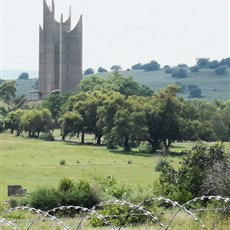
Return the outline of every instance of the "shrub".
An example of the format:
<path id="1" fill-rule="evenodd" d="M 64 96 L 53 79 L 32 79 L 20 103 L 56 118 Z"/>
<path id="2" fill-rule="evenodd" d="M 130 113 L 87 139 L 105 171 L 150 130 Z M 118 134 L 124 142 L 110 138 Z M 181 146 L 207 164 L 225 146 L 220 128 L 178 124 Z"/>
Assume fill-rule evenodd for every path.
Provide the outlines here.
<path id="1" fill-rule="evenodd" d="M 188 67 L 187 64 L 183 63 L 182 64 L 178 64 L 177 67 L 186 67 L 187 68 Z"/>
<path id="2" fill-rule="evenodd" d="M 165 168 L 169 167 L 170 164 L 166 159 L 162 158 L 161 159 L 157 161 L 155 168 L 155 171 L 160 172 L 162 172 Z"/>
<path id="3" fill-rule="evenodd" d="M 197 87 L 198 88 L 192 88 L 190 91 L 190 97 L 195 98 L 199 98 L 201 96 L 202 92 L 202 90 L 201 89 Z"/>
<path id="4" fill-rule="evenodd" d="M 23 72 L 19 75 L 18 79 L 23 80 L 28 80 L 29 78 L 29 74 L 27 72 Z"/>
<path id="5" fill-rule="evenodd" d="M 65 178 L 64 178 L 60 180 L 58 187 L 59 190 L 63 192 L 67 192 L 68 191 L 74 187 L 74 184 L 72 180 Z"/>
<path id="6" fill-rule="evenodd" d="M 132 66 L 131 67 L 132 70 L 142 70 L 143 68 L 141 63 L 137 63 L 139 64 L 136 64 Z"/>
<path id="7" fill-rule="evenodd" d="M 172 75 L 172 77 L 179 78 L 183 78 L 187 77 L 187 70 L 183 68 L 179 67 L 181 68 L 174 68 L 171 73 Z"/>
<path id="8" fill-rule="evenodd" d="M 61 160 L 60 163 L 60 165 L 65 165 L 66 161 L 65 163 L 65 160 Z"/>
<path id="9" fill-rule="evenodd" d="M 172 73 L 173 69 L 169 67 L 168 67 L 166 68 L 165 69 L 165 73 L 168 74 Z"/>
<path id="10" fill-rule="evenodd" d="M 84 71 L 84 75 L 93 74 L 94 74 L 94 69 L 90 68 L 89 68 Z"/>
<path id="11" fill-rule="evenodd" d="M 46 141 L 54 141 L 55 140 L 54 136 L 50 133 L 42 133 L 39 137 L 39 139 Z"/>
<path id="12" fill-rule="evenodd" d="M 159 69 L 160 68 L 160 64 L 154 60 L 150 61 L 150 62 L 143 65 L 142 66 L 143 70 L 146 71 L 154 71 Z"/>
<path id="13" fill-rule="evenodd" d="M 205 179 L 209 173 L 208 169 L 212 168 L 217 163 L 228 162 L 228 157 L 225 151 L 223 143 L 217 143 L 212 146 L 201 144 L 195 145 L 192 149 L 183 159 L 180 163 L 180 167 L 176 171 L 171 165 L 164 168 L 160 176 L 161 191 L 164 195 L 171 199 L 176 200 L 181 203 L 183 203 L 193 198 L 203 195 L 202 187 Z"/>
<path id="14" fill-rule="evenodd" d="M 199 67 L 197 66 L 192 66 L 191 68 L 190 66 L 190 71 L 191 73 L 195 73 L 199 71 Z"/>
<path id="15" fill-rule="evenodd" d="M 58 188 L 40 188 L 33 192 L 29 194 L 27 198 L 23 199 L 21 203 L 45 211 L 52 209 L 56 207 L 71 205 L 76 206 L 80 206 L 88 208 L 92 207 L 101 201 L 98 196 L 88 183 L 89 182 L 82 181 L 75 183 L 71 180 L 65 178 L 60 181 Z M 70 212 L 67 213 L 70 214 Z"/>
<path id="16" fill-rule="evenodd" d="M 216 70 L 214 70 L 217 75 L 224 75 L 226 73 L 227 69 L 227 67 L 225 66 L 220 66 L 216 68 L 214 69 Z"/>
<path id="17" fill-rule="evenodd" d="M 106 219 L 114 226 L 120 226 L 123 222 L 124 220 L 126 224 L 131 225 L 140 224 L 148 221 L 149 219 L 149 217 L 145 215 L 143 215 L 143 212 L 136 210 L 132 210 L 134 209 L 127 206 L 113 204 L 109 204 L 101 208 L 102 209 L 98 212 L 103 216 L 104 216 L 108 217 Z M 94 228 L 99 227 L 106 226 L 105 222 L 101 219 L 100 219 L 93 216 L 90 219 L 90 223 Z M 132 213 L 132 215 L 128 215 L 131 213 Z M 127 216 L 127 220 L 126 218 Z"/>
<path id="18" fill-rule="evenodd" d="M 107 72 L 107 70 L 105 68 L 101 67 L 98 68 L 98 73 Z"/>

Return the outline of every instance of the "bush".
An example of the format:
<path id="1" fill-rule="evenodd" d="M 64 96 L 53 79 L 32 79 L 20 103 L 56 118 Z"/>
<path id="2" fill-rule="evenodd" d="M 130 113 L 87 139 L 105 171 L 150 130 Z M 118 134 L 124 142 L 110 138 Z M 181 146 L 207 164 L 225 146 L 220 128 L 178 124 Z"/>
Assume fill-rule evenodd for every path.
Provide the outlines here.
<path id="1" fill-rule="evenodd" d="M 23 80 L 28 80 L 29 78 L 29 74 L 26 72 L 24 72 L 20 74 L 18 78 L 18 79 Z"/>
<path id="2" fill-rule="evenodd" d="M 166 68 L 165 69 L 165 73 L 168 74 L 172 73 L 173 69 L 169 67 L 168 67 Z"/>
<path id="3" fill-rule="evenodd" d="M 161 193 L 171 199 L 176 200 L 180 203 L 184 203 L 187 201 L 196 197 L 204 195 L 202 190 L 203 184 L 205 179 L 209 173 L 209 169 L 213 167 L 216 163 L 227 162 L 229 158 L 226 153 L 223 143 L 216 143 L 215 145 L 211 146 L 200 144 L 197 145 L 192 148 L 192 151 L 188 152 L 180 163 L 180 167 L 176 171 L 171 165 L 164 168 L 160 176 Z M 212 195 L 205 191 L 206 195 Z"/>
<path id="4" fill-rule="evenodd" d="M 214 60 L 208 63 L 208 68 L 213 69 L 217 68 L 219 66 L 219 62 L 216 60 Z"/>
<path id="5" fill-rule="evenodd" d="M 70 180 L 65 178 L 60 181 L 58 188 L 40 188 L 33 192 L 29 194 L 27 198 L 23 199 L 21 203 L 45 211 L 52 209 L 56 207 L 71 205 L 76 206 L 80 206 L 88 208 L 92 207 L 101 201 L 98 196 L 90 186 L 87 182 L 83 181 L 77 182 L 79 183 L 74 183 Z"/>
<path id="6" fill-rule="evenodd" d="M 131 67 L 132 70 L 142 70 L 143 68 L 141 63 L 137 63 L 139 64 L 136 64 L 132 66 Z"/>
<path id="7" fill-rule="evenodd" d="M 199 71 L 199 67 L 197 66 L 192 66 L 191 68 L 190 66 L 190 71 L 191 73 L 195 73 Z"/>
<path id="8" fill-rule="evenodd" d="M 160 64 L 159 64 L 154 60 L 150 61 L 150 62 L 143 65 L 142 66 L 143 70 L 146 71 L 154 71 L 159 69 L 160 68 Z"/>
<path id="9" fill-rule="evenodd" d="M 166 159 L 162 158 L 161 159 L 157 161 L 157 163 L 155 167 L 155 171 L 160 172 L 162 172 L 165 168 L 169 167 L 170 164 Z"/>
<path id="10" fill-rule="evenodd" d="M 107 70 L 105 68 L 101 67 L 98 68 L 98 73 L 107 72 Z"/>
<path id="11" fill-rule="evenodd" d="M 90 68 L 89 68 L 84 71 L 84 75 L 93 74 L 94 74 L 94 69 Z"/>
<path id="12" fill-rule="evenodd" d="M 55 140 L 54 136 L 50 133 L 42 133 L 39 137 L 40 140 L 49 141 L 54 141 Z"/>
<path id="13" fill-rule="evenodd" d="M 183 67 L 187 68 L 188 67 L 187 64 L 183 63 L 182 64 L 178 64 L 177 67 Z"/>
<path id="14" fill-rule="evenodd" d="M 174 68 L 171 73 L 172 75 L 172 77 L 179 78 L 183 78 L 187 77 L 187 70 L 183 68 Z"/>
<path id="15" fill-rule="evenodd" d="M 65 160 L 61 160 L 60 163 L 60 165 L 65 165 L 66 161 L 65 163 Z"/>
<path id="16" fill-rule="evenodd" d="M 202 90 L 201 89 L 197 87 L 198 88 L 192 88 L 190 91 L 190 97 L 195 98 L 199 98 L 201 96 L 202 92 Z"/>
<path id="17" fill-rule="evenodd" d="M 220 66 L 216 68 L 214 69 L 216 70 L 214 70 L 217 75 L 224 75 L 226 73 L 227 69 L 227 67 L 225 66 Z"/>

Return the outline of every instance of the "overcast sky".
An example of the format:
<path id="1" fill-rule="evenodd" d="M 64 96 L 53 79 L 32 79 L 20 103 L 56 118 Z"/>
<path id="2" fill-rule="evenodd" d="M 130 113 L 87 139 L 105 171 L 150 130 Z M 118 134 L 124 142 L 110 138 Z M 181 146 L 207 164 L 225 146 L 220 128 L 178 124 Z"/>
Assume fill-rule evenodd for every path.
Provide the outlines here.
<path id="1" fill-rule="evenodd" d="M 70 4 L 72 7 L 72 28 L 75 26 L 81 14 L 83 15 L 83 70 L 90 67 L 96 69 L 101 66 L 109 70 L 112 65 L 119 64 L 123 69 L 130 68 L 133 64 L 140 63 L 145 63 L 155 59 L 161 66 L 166 65 L 176 65 L 180 63 L 185 63 L 189 65 L 194 65 L 196 57 L 208 57 L 211 59 L 219 59 L 229 56 L 229 0 L 64 0 L 55 0 L 56 11 L 55 18 L 59 21 L 61 12 L 66 20 L 67 18 Z M 43 0 L 0 0 L 2 8 L 1 11 L 1 36 L 2 48 L 1 52 L 2 64 L 2 69 L 38 70 L 38 47 L 39 25 L 43 25 Z M 51 0 L 47 0 L 48 5 L 51 5 Z"/>

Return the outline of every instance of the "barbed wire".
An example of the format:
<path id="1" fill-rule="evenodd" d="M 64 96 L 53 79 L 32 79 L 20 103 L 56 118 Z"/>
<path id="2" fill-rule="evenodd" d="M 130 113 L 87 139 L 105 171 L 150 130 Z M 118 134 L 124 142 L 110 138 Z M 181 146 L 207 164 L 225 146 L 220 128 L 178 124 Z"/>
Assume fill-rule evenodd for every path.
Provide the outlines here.
<path id="1" fill-rule="evenodd" d="M 25 229 L 29 230 L 35 223 L 40 221 L 48 223 L 51 221 L 62 227 L 64 229 L 71 229 L 62 220 L 73 220 L 77 222 L 73 229 L 82 229 L 83 225 L 83 222 L 95 218 L 102 221 L 103 225 L 108 227 L 113 230 L 119 230 L 125 227 L 130 217 L 135 217 L 140 218 L 147 217 L 149 223 L 153 223 L 159 226 L 163 230 L 168 230 L 181 211 L 186 214 L 199 224 L 200 228 L 208 230 L 204 222 L 196 213 L 205 212 L 216 212 L 217 216 L 213 221 L 210 230 L 215 230 L 224 213 L 230 210 L 230 198 L 227 198 L 219 196 L 203 196 L 192 199 L 181 205 L 177 201 L 173 201 L 167 198 L 159 197 L 154 197 L 146 200 L 138 204 L 133 204 L 127 201 L 113 200 L 102 202 L 89 209 L 85 207 L 68 205 L 69 206 L 60 206 L 47 211 L 43 211 L 32 207 L 22 206 L 11 208 L 0 213 L 0 226 L 5 225 L 10 226 L 14 229 L 18 230 Z M 28 220 L 19 220 L 13 222 L 5 218 L 10 219 L 10 212 L 25 211 L 37 216 L 36 218 Z M 127 207 L 127 213 L 106 215 L 101 214 L 103 209 L 112 207 L 110 205 Z M 76 215 L 72 218 L 59 218 L 55 216 L 55 213 L 66 211 L 67 210 L 73 210 L 78 216 L 77 218 Z M 158 217 L 165 215 L 167 213 L 172 213 L 172 216 L 165 225 Z M 119 218 L 121 219 L 119 226 L 114 226 L 110 220 Z M 20 228 L 17 224 L 24 221 L 29 223 L 28 227 Z M 158 207 L 157 211 L 148 210 L 147 207 L 152 207 L 154 203 L 158 203 L 153 207 Z M 208 207 L 206 203 L 215 202 L 216 207 Z M 196 208 L 197 203 L 202 203 L 206 207 Z M 159 207 L 165 207 L 159 211 Z"/>

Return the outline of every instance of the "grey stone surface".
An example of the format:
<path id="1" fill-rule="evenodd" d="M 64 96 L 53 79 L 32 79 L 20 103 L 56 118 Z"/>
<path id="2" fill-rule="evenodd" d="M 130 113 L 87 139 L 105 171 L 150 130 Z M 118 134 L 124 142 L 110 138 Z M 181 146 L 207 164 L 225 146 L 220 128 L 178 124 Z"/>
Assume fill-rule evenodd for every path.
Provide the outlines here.
<path id="1" fill-rule="evenodd" d="M 54 91 L 58 91 L 61 93 L 70 92 L 74 92 L 77 90 L 76 85 L 81 81 L 82 77 L 82 15 L 80 18 L 76 26 L 71 31 L 71 11 L 69 17 L 64 23 L 63 20 L 63 15 L 61 15 L 61 19 L 59 23 L 55 19 L 55 5 L 53 0 L 52 3 L 52 9 L 49 8 L 45 0 L 44 0 L 43 5 L 43 29 L 40 25 L 39 32 L 39 94 L 41 99 L 49 95 Z"/>
<path id="2" fill-rule="evenodd" d="M 8 196 L 22 196 L 26 195 L 27 191 L 26 189 L 23 189 L 21 185 L 8 185 Z"/>

